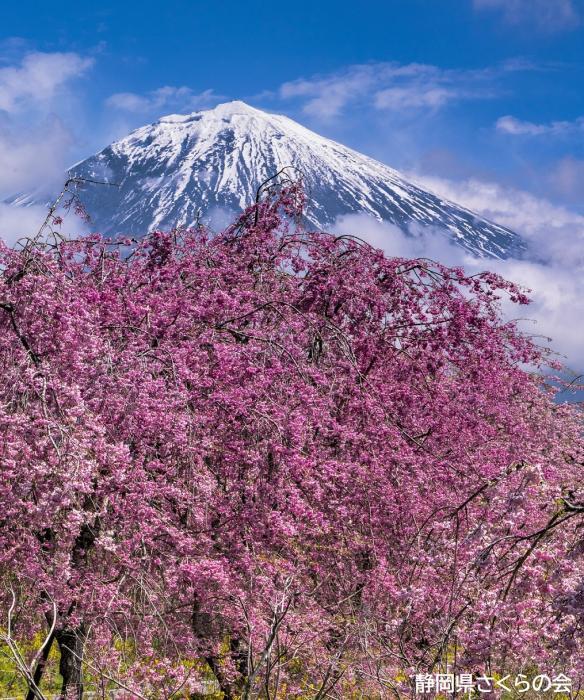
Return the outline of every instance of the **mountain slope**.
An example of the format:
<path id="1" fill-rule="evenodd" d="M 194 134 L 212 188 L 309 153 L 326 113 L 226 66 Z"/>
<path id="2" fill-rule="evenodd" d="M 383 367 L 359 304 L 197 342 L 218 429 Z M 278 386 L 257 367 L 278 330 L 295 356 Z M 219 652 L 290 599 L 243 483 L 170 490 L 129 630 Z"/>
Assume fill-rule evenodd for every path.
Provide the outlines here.
<path id="1" fill-rule="evenodd" d="M 107 233 L 143 234 L 150 229 L 192 224 L 200 214 L 204 219 L 218 207 L 238 211 L 252 202 L 259 184 L 285 166 L 294 166 L 302 176 L 309 200 L 306 217 L 309 225 L 327 230 L 340 215 L 362 212 L 397 225 L 406 231 L 414 225 L 435 226 L 473 254 L 484 257 L 508 257 L 522 249 L 521 239 L 515 234 L 408 182 L 396 171 L 372 159 L 316 134 L 284 116 L 269 114 L 240 102 L 232 102 L 188 115 L 170 115 L 153 124 L 141 128 L 73 167 L 70 173 L 86 178 L 116 183 L 118 187 L 89 186 L 80 194 L 96 230 Z"/>

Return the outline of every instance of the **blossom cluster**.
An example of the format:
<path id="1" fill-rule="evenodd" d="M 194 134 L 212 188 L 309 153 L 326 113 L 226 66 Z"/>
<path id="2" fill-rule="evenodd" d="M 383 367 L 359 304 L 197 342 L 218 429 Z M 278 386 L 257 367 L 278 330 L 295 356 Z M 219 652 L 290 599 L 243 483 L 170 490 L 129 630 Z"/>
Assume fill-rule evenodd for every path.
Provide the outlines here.
<path id="1" fill-rule="evenodd" d="M 297 225 L 303 193 L 292 187 L 259 200 L 222 233 L 214 234 L 203 228 L 149 234 L 140 242 L 106 240 L 98 235 L 0 250 L 0 567 L 2 611 L 16 602 L 15 634 L 29 641 L 53 626 L 67 685 L 80 684 L 79 658 L 89 675 L 104 674 L 151 698 L 162 688 L 187 688 L 211 677 L 228 697 L 269 691 L 271 697 L 349 697 L 356 686 L 372 697 L 392 693 L 391 684 L 420 668 L 436 669 L 457 651 L 460 668 L 492 667 L 511 674 L 528 664 L 583 678 L 584 569 L 581 418 L 577 408 L 555 403 L 539 372 L 546 354 L 498 313 L 501 297 L 525 304 L 524 292 L 491 272 L 475 276 L 425 260 L 390 259 L 356 238 L 306 231 Z"/>

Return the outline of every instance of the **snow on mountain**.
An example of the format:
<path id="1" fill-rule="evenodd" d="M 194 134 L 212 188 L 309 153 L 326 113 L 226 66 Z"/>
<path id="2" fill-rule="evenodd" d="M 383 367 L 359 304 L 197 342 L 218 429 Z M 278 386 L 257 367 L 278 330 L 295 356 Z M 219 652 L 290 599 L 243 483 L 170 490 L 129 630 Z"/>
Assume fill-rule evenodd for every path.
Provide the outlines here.
<path id="1" fill-rule="evenodd" d="M 95 228 L 103 233 L 140 235 L 154 228 L 168 228 L 191 224 L 201 216 L 203 220 L 219 209 L 238 211 L 252 203 L 259 184 L 286 166 L 293 166 L 303 179 L 309 201 L 306 217 L 308 225 L 327 230 L 339 216 L 361 212 L 395 224 L 407 232 L 417 225 L 437 227 L 461 246 L 478 256 L 504 258 L 518 253 L 522 248 L 521 239 L 514 233 L 409 182 L 398 172 L 385 165 L 313 132 L 284 116 L 267 113 L 238 101 L 188 115 L 169 115 L 150 125 L 140 128 L 71 168 L 72 175 L 116 183 L 117 187 L 90 185 L 84 187 L 80 194 Z"/>

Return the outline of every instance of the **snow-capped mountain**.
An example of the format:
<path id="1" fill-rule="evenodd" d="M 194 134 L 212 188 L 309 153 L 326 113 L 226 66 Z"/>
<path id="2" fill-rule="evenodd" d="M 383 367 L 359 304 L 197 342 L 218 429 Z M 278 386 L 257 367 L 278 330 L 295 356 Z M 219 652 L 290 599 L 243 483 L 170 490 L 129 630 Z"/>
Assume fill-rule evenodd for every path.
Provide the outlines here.
<path id="1" fill-rule="evenodd" d="M 303 180 L 309 201 L 306 217 L 309 225 L 327 230 L 339 216 L 360 212 L 396 224 L 406 232 L 416 225 L 435 226 L 473 254 L 483 257 L 508 257 L 522 249 L 521 239 L 516 234 L 409 182 L 398 171 L 311 131 L 285 116 L 267 113 L 237 101 L 187 115 L 170 115 L 139 129 L 71 168 L 71 174 L 85 178 L 116 183 L 116 187 L 85 185 L 80 195 L 96 229 L 103 233 L 140 235 L 154 228 L 166 229 L 189 224 L 212 215 L 218 208 L 238 211 L 250 204 L 260 183 L 286 166 L 293 166 Z"/>

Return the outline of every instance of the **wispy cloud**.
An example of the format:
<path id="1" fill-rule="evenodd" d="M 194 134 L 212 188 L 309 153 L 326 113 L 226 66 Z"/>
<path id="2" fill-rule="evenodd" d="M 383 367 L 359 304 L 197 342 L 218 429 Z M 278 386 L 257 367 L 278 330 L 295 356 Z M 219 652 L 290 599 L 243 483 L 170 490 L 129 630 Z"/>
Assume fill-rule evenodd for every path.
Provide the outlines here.
<path id="1" fill-rule="evenodd" d="M 506 115 L 498 119 L 495 126 L 498 131 L 507 134 L 515 136 L 530 136 L 553 135 L 565 134 L 581 130 L 584 131 L 584 117 L 580 117 L 572 121 L 555 121 L 548 123 L 537 123 L 520 120 L 510 115 Z"/>
<path id="2" fill-rule="evenodd" d="M 574 0 L 473 0 L 473 5 L 476 10 L 496 10 L 501 12 L 504 21 L 510 25 L 516 25 L 527 24 L 545 32 L 555 32 L 575 28 L 581 23 L 581 14 Z"/>
<path id="3" fill-rule="evenodd" d="M 26 51 L 26 43 L 14 40 L 8 45 L 4 44 L 0 53 L 0 160 L 0 198 L 23 192 L 47 192 L 63 181 L 64 173 L 71 154 L 71 147 L 75 140 L 72 130 L 59 114 L 67 113 L 76 102 L 77 80 L 85 77 L 95 60 L 73 53 Z"/>
<path id="4" fill-rule="evenodd" d="M 148 114 L 165 110 L 194 110 L 209 107 L 223 98 L 210 89 L 197 93 L 188 87 L 163 86 L 155 90 L 142 94 L 131 92 L 122 92 L 111 95 L 106 101 L 107 106 L 116 110 L 140 114 Z"/>
<path id="5" fill-rule="evenodd" d="M 297 99 L 303 102 L 303 111 L 310 116 L 322 119 L 330 119 L 340 114 L 351 104 L 370 106 L 378 110 L 393 111 L 437 110 L 457 101 L 472 99 L 486 99 L 497 95 L 496 81 L 505 74 L 518 71 L 533 70 L 535 66 L 525 61 L 507 61 L 499 67 L 475 70 L 445 69 L 432 65 L 415 63 L 403 64 L 392 62 L 352 65 L 340 71 L 324 75 L 317 75 L 284 83 L 279 89 L 278 96 L 285 100 Z"/>
<path id="6" fill-rule="evenodd" d="M 13 113 L 31 106 L 46 103 L 58 95 L 60 91 L 74 79 L 84 75 L 93 64 L 93 59 L 81 56 L 75 53 L 52 53 L 32 52 L 25 55 L 19 63 L 0 68 L 0 110 L 9 113 Z"/>
<path id="7" fill-rule="evenodd" d="M 283 99 L 300 98 L 305 100 L 304 111 L 308 114 L 323 118 L 330 118 L 340 113 L 346 105 L 356 99 L 361 97 L 373 88 L 378 79 L 372 66 L 366 65 L 356 65 L 337 73 L 324 76 L 314 76 L 308 79 L 300 79 L 284 83 L 279 90 L 279 94 Z"/>
<path id="8" fill-rule="evenodd" d="M 437 109 L 455 100 L 460 99 L 465 95 L 460 91 L 435 85 L 428 85 L 426 86 L 414 86 L 390 88 L 379 91 L 375 96 L 374 104 L 379 109 L 388 109 L 393 110 L 426 108 L 431 109 Z"/>
<path id="9" fill-rule="evenodd" d="M 27 207 L 16 207 L 6 203 L 0 202 L 0 238 L 9 245 L 13 245 L 20 240 L 31 237 L 38 231 L 47 214 L 47 208 L 41 205 L 34 205 Z"/>
<path id="10" fill-rule="evenodd" d="M 58 117 L 54 116 L 42 120 L 32 128 L 23 128 L 14 124 L 0 126 L 0 162 L 3 166 L 0 170 L 0 197 L 40 188 L 49 191 L 62 182 L 68 163 L 69 149 L 73 140 L 72 134 Z"/>

